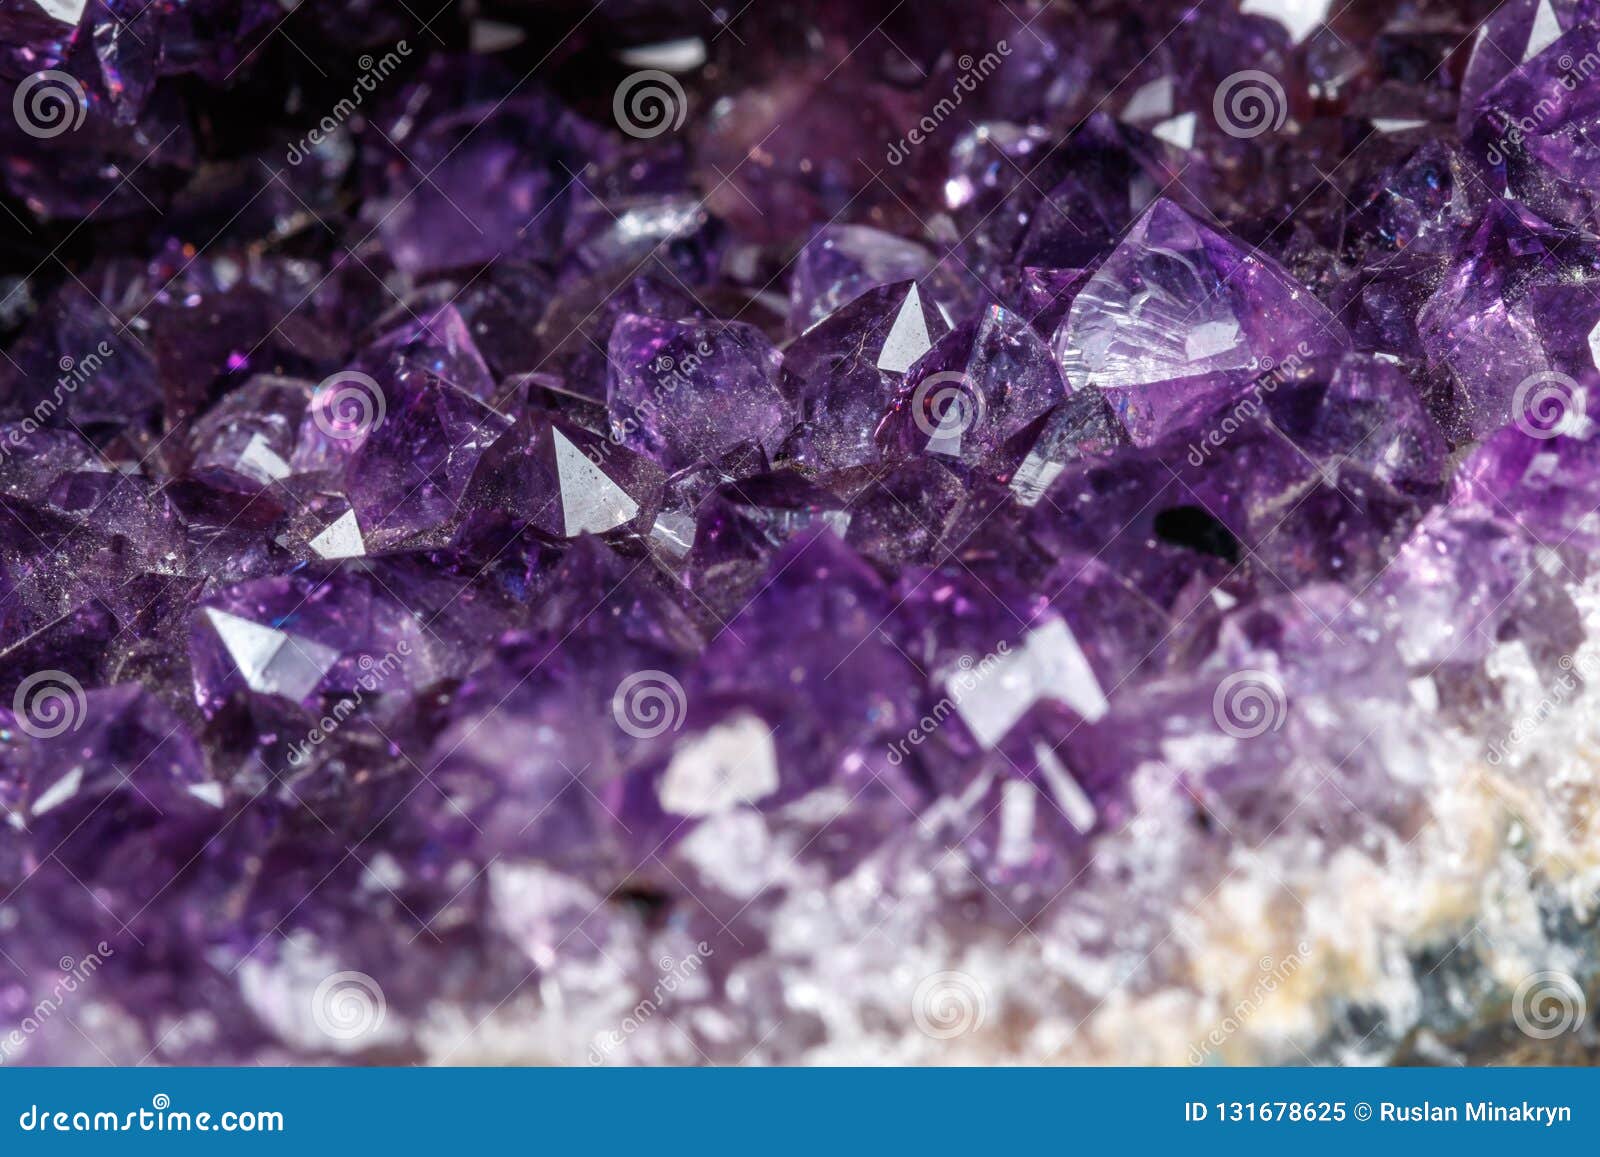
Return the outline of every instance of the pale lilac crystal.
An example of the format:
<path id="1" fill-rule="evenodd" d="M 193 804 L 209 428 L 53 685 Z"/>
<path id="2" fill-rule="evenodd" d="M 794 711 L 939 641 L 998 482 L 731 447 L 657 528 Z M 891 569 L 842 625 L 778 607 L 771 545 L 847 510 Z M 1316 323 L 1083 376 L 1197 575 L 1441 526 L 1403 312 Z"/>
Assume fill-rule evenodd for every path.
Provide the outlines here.
<path id="1" fill-rule="evenodd" d="M 387 372 L 404 384 L 410 374 L 428 374 L 486 403 L 492 403 L 496 392 L 496 384 L 459 310 L 453 305 L 446 305 L 414 320 L 407 319 L 364 351 L 360 366 L 380 375 Z"/>

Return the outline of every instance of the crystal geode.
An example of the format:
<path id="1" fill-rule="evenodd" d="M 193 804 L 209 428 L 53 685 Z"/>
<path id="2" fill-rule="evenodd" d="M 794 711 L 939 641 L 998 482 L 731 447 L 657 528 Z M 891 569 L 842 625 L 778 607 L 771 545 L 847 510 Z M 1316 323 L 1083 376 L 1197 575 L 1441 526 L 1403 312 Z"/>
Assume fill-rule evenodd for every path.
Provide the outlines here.
<path id="1" fill-rule="evenodd" d="M 768 3 L 733 12 L 678 1 L 597 13 L 452 3 L 424 25 L 402 0 L 315 4 L 16 0 L 0 14 L 0 636 L 0 1058 L 37 1063 L 858 1063 L 1569 1062 L 1596 1055 L 1589 1003 L 1600 993 L 1600 577 L 1600 201 L 1600 8 L 1583 0 L 1341 6 L 1322 3 Z"/>

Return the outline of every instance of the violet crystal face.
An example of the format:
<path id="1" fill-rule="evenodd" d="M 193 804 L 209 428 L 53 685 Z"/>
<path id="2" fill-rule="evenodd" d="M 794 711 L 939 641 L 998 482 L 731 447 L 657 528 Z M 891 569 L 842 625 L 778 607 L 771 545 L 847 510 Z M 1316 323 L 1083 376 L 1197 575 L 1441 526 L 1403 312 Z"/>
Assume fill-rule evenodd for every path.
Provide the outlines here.
<path id="1" fill-rule="evenodd" d="M 0 14 L 0 1059 L 35 1064 L 1572 1062 L 1596 1057 L 1587 1015 L 1600 979 L 1600 571 L 1600 8 L 1586 0 L 1045 4 L 1044 0 L 630 5 L 447 5 L 425 25 L 403 0 L 316 4 L 11 0 Z M 71 978 L 59 1017 L 32 1013 Z"/>

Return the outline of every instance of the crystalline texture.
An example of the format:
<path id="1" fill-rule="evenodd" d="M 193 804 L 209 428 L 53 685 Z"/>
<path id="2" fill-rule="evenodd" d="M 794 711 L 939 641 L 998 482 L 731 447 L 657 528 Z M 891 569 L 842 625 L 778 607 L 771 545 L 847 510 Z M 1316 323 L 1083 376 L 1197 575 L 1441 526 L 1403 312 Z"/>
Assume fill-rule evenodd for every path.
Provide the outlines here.
<path id="1" fill-rule="evenodd" d="M 629 448 L 653 457 L 670 471 L 716 459 L 743 442 L 752 442 L 767 450 L 774 449 L 792 425 L 789 408 L 777 385 L 781 356 L 759 330 L 744 324 L 714 325 L 674 322 L 628 314 L 617 321 L 610 338 L 608 403 L 613 437 Z"/>
<path id="2" fill-rule="evenodd" d="M 1278 364 L 1341 348 L 1347 340 L 1341 326 L 1316 299 L 1274 262 L 1197 221 L 1170 201 L 1160 200 L 1143 214 L 1079 293 L 1055 338 L 1055 350 L 1069 385 L 1075 389 L 1105 389 L 1136 444 L 1147 445 L 1180 428 Z"/>

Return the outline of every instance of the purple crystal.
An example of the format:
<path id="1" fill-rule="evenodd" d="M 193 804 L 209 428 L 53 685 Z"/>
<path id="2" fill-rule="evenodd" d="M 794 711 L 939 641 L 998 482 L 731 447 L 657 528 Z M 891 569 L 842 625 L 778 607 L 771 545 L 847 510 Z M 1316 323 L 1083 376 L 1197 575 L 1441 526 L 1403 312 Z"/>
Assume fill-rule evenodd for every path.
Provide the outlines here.
<path id="1" fill-rule="evenodd" d="M 577 195 L 569 175 L 585 165 L 586 130 L 570 114 L 542 97 L 522 96 L 512 100 L 445 111 L 436 118 L 378 141 L 390 147 L 382 164 L 383 193 L 367 202 L 370 226 L 378 231 L 397 266 L 413 274 L 486 262 L 505 254 L 534 253 L 539 242 L 557 239 Z"/>
<path id="2" fill-rule="evenodd" d="M 768 805 L 791 799 L 834 778 L 861 750 L 887 741 L 912 723 L 910 664 L 892 642 L 876 633 L 891 607 L 881 580 L 829 530 L 821 529 L 800 534 L 772 559 L 766 583 L 704 654 L 690 692 L 745 705 L 771 737 L 775 777 Z M 760 665 L 755 657 L 779 648 L 787 652 L 782 666 Z M 835 639 L 848 639 L 860 645 L 840 649 Z"/>
<path id="3" fill-rule="evenodd" d="M 992 306 L 975 322 L 958 327 L 918 361 L 907 376 L 900 395 L 879 432 L 879 438 L 901 454 L 925 454 L 974 465 L 989 459 L 1001 444 L 1062 399 L 1067 393 L 1047 343 L 1022 319 L 999 306 Z"/>
<path id="4" fill-rule="evenodd" d="M 1587 415 L 1591 393 L 1558 381 L 1541 384 L 1541 393 L 1524 398 L 1525 410 L 1517 422 L 1498 431 L 1463 461 L 1454 482 L 1456 502 L 1493 519 L 1514 519 L 1520 530 L 1549 547 L 1589 551 L 1599 543 L 1593 512 L 1600 503 L 1594 426 Z"/>
<path id="5" fill-rule="evenodd" d="M 1593 0 L 1371 6 L 1293 3 L 730 5 L 620 0 L 552 24 L 564 6 L 231 0 L 0 0 L 0 557 L 0 1057 L 49 1064 L 1558 1063 L 1587 1055 L 1584 1033 L 1530 1031 L 1520 981 L 1565 974 L 1577 1003 L 1598 984 L 1590 912 L 1600 476 L 1599 5 Z M 45 1023 L 36 1014 L 92 951 L 98 966 Z"/>
<path id="6" fill-rule="evenodd" d="M 1585 154 L 1587 134 L 1600 110 L 1586 80 L 1600 28 L 1600 14 L 1588 0 L 1520 0 L 1486 21 L 1463 80 L 1458 118 L 1460 131 L 1473 158 L 1488 168 L 1521 201 L 1547 217 L 1580 225 L 1593 225 L 1596 189 Z"/>
<path id="7" fill-rule="evenodd" d="M 742 324 L 719 326 L 675 322 L 626 314 L 615 324 L 610 337 L 608 399 L 613 438 L 633 450 L 651 456 L 668 470 L 677 470 L 703 460 L 715 460 L 740 443 L 753 442 L 770 452 L 788 432 L 793 422 L 777 382 L 782 357 L 758 329 Z"/>
<path id="8" fill-rule="evenodd" d="M 1521 393 L 1543 381 L 1542 375 L 1579 373 L 1595 364 L 1590 336 L 1600 324 L 1600 310 L 1587 302 L 1573 299 L 1567 289 L 1574 277 L 1586 277 L 1600 253 L 1590 237 L 1552 225 L 1513 202 L 1495 202 L 1479 217 L 1447 274 L 1417 316 L 1417 327 L 1430 362 L 1449 371 L 1457 394 L 1455 408 L 1474 437 L 1484 437 L 1514 418 Z"/>
<path id="9" fill-rule="evenodd" d="M 1036 422 L 1013 438 L 1009 449 L 1014 462 L 1009 471 L 1011 488 L 1020 504 L 1031 507 L 1068 464 L 1090 455 L 1104 453 L 1128 444 L 1127 435 L 1105 396 L 1096 390 L 1071 393 Z"/>
<path id="10" fill-rule="evenodd" d="M 869 290 L 807 331 L 784 351 L 784 377 L 788 393 L 799 409 L 802 425 L 789 452 L 799 460 L 818 468 L 837 469 L 875 462 L 880 456 L 873 434 L 909 371 L 951 327 L 925 300 L 917 282 L 900 282 Z"/>
<path id="11" fill-rule="evenodd" d="M 452 305 L 446 305 L 412 322 L 408 321 L 370 346 L 363 354 L 361 366 L 379 374 L 386 370 L 403 383 L 410 374 L 428 374 L 485 403 L 493 403 L 496 391 L 496 383 L 476 345 L 460 312 Z"/>
<path id="12" fill-rule="evenodd" d="M 19 0 L 0 15 L 0 41 L 7 45 L 0 61 L 0 74 L 11 80 L 19 79 L 36 70 L 58 68 L 78 33 L 78 23 L 70 5 L 47 4 L 39 0 Z"/>
<path id="13" fill-rule="evenodd" d="M 660 495 L 664 476 L 651 462 L 604 438 L 541 416 L 529 414 L 505 431 L 481 456 L 467 496 L 468 505 L 486 513 L 507 517 L 559 539 L 648 528 Z"/>
<path id="14" fill-rule="evenodd" d="M 787 472 L 749 477 L 721 485 L 700 502 L 689 562 L 691 587 L 714 607 L 724 607 L 730 612 L 741 607 L 774 562 L 775 555 L 796 535 L 814 527 L 827 527 L 842 536 L 852 521 L 844 500 L 797 474 Z"/>
<path id="15" fill-rule="evenodd" d="M 374 551 L 441 536 L 457 515 L 479 458 L 513 423 L 449 384 L 428 380 L 399 394 L 387 412 L 363 409 L 355 418 L 357 426 L 370 424 L 346 469 L 348 492 L 364 538 Z M 329 427 L 342 433 L 337 416 L 329 419 Z"/>
<path id="16" fill-rule="evenodd" d="M 1071 389 L 1106 389 L 1135 443 L 1145 446 L 1183 427 L 1274 366 L 1339 349 L 1348 341 L 1340 325 L 1317 300 L 1276 264 L 1195 220 L 1170 201 L 1160 200 L 1144 213 L 1077 295 L 1055 338 L 1056 353 Z"/>
<path id="17" fill-rule="evenodd" d="M 607 276 L 579 280 L 549 303 L 534 336 L 549 353 L 539 364 L 559 372 L 566 392 L 604 403 L 608 370 L 605 357 L 611 331 L 620 317 L 630 314 L 668 319 L 681 319 L 700 316 L 704 310 L 676 283 L 641 274 L 620 285 Z"/>
<path id="18" fill-rule="evenodd" d="M 252 379 L 221 401 L 193 426 L 190 435 L 194 473 L 220 486 L 262 487 L 291 475 L 299 430 L 313 396 L 312 384 L 294 379 L 263 376 Z"/>
<path id="19" fill-rule="evenodd" d="M 35 720 L 32 732 L 48 736 L 34 740 L 30 748 L 26 795 L 17 810 L 31 828 L 70 835 L 97 803 L 113 795 L 124 808 L 144 809 L 154 817 L 173 811 L 214 811 L 222 805 L 223 786 L 207 777 L 198 745 L 178 718 L 136 685 L 127 684 L 86 693 L 80 701 L 65 700 L 58 723 L 41 728 L 39 699 L 30 700 Z"/>
<path id="20" fill-rule="evenodd" d="M 922 278 L 934 269 L 934 255 L 921 245 L 864 226 L 829 225 L 814 235 L 797 257 L 790 292 L 790 326 L 797 332 L 802 332 L 875 286 Z"/>

